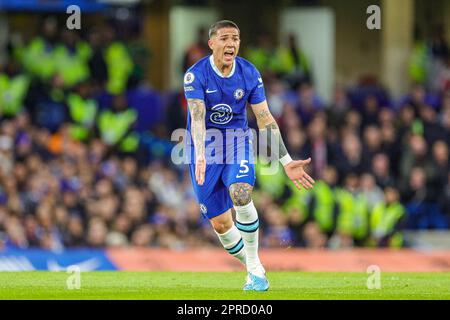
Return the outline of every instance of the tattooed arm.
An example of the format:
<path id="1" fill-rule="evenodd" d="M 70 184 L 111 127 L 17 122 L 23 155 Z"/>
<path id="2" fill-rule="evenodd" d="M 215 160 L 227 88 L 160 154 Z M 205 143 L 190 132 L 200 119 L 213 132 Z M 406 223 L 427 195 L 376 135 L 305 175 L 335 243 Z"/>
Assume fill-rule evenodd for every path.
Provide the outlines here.
<path id="1" fill-rule="evenodd" d="M 252 105 L 252 109 L 256 117 L 259 130 L 264 134 L 263 136 L 267 138 L 266 145 L 268 152 L 273 158 L 274 154 L 282 164 L 288 177 L 291 179 L 299 190 L 301 185 L 306 189 L 312 188 L 314 181 L 304 170 L 304 167 L 311 162 L 311 158 L 304 160 L 292 160 L 286 148 L 282 138 L 280 130 L 268 107 L 267 101 L 262 101 L 264 102 Z"/>
<path id="2" fill-rule="evenodd" d="M 275 155 L 277 158 L 279 160 L 288 155 L 288 152 L 283 141 L 279 128 L 268 107 L 267 102 L 263 102 L 256 105 L 251 105 L 256 117 L 259 130 L 266 134 L 268 152 L 273 156 Z M 272 151 L 272 144 L 273 142 L 276 149 Z"/>
<path id="3" fill-rule="evenodd" d="M 203 100 L 197 99 L 187 99 L 191 120 L 191 132 L 194 145 L 196 164 L 195 170 L 196 180 L 199 185 L 203 185 L 205 178 L 206 163 L 205 154 L 205 138 L 206 134 L 205 119 L 206 110 L 205 105 Z"/>

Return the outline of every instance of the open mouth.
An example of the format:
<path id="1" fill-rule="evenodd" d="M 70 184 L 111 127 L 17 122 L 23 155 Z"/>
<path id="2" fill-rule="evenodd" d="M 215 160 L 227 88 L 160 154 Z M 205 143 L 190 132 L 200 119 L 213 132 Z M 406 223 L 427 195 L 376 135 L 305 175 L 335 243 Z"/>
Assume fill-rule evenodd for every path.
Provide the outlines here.
<path id="1" fill-rule="evenodd" d="M 229 60 L 233 58 L 234 54 L 234 51 L 230 50 L 226 50 L 224 53 L 224 57 Z"/>

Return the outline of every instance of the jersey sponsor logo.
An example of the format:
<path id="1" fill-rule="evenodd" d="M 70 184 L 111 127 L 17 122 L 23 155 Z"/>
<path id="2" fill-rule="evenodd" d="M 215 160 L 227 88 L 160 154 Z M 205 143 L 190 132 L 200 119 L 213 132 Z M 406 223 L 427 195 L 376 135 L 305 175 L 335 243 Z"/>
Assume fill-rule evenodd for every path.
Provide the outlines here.
<path id="1" fill-rule="evenodd" d="M 204 204 L 200 204 L 200 210 L 202 214 L 206 214 L 207 212 L 207 208 Z"/>
<path id="2" fill-rule="evenodd" d="M 236 175 L 236 178 L 240 178 L 248 176 L 248 174 L 238 175 L 240 174 Z"/>
<path id="3" fill-rule="evenodd" d="M 191 72 L 189 72 L 185 74 L 184 79 L 184 84 L 189 85 L 187 84 L 191 84 L 194 81 L 195 77 L 193 73 Z"/>
<path id="4" fill-rule="evenodd" d="M 206 91 L 207 94 L 216 92 L 219 90 L 215 89 L 217 90 L 210 90 L 209 87 Z"/>
<path id="5" fill-rule="evenodd" d="M 218 104 L 210 108 L 215 111 L 210 115 L 210 121 L 216 124 L 225 124 L 231 121 L 231 120 L 233 116 L 232 109 L 229 105 L 225 104 Z"/>
<path id="6" fill-rule="evenodd" d="M 185 93 L 186 92 L 194 91 L 195 90 L 193 86 L 185 86 L 184 89 Z"/>
<path id="7" fill-rule="evenodd" d="M 234 93 L 234 97 L 236 100 L 240 100 L 244 95 L 244 90 L 240 88 L 238 89 L 236 89 Z"/>

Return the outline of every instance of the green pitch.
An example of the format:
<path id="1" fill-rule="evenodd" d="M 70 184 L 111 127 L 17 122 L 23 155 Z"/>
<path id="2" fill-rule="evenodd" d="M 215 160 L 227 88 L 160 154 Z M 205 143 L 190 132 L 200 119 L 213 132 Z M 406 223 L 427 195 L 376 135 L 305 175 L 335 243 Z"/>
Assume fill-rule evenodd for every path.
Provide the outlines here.
<path id="1" fill-rule="evenodd" d="M 271 288 L 269 292 L 245 292 L 241 291 L 245 278 L 245 272 L 189 273 L 161 272 L 83 272 L 80 276 L 80 289 L 67 289 L 67 282 L 71 274 L 63 272 L 0 272 L 0 299 L 226 299 L 240 299 L 244 300 L 267 299 L 280 299 L 284 300 L 295 299 L 450 299 L 450 273 L 381 273 L 381 288 L 369 290 L 367 286 L 368 273 L 320 273 L 298 272 L 268 272 Z"/>

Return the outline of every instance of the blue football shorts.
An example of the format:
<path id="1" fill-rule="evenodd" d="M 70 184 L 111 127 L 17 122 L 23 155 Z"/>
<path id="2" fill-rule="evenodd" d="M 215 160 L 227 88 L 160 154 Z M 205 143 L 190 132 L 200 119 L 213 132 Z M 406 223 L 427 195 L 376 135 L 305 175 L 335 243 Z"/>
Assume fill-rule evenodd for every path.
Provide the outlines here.
<path id="1" fill-rule="evenodd" d="M 255 172 L 254 153 L 251 140 L 247 139 L 244 142 L 237 146 L 232 147 L 229 152 L 226 153 L 222 159 L 227 160 L 220 164 L 214 163 L 209 163 L 208 158 L 206 167 L 204 184 L 200 186 L 197 184 L 195 176 L 195 164 L 190 164 L 189 167 L 191 180 L 195 194 L 200 205 L 200 211 L 206 218 L 210 219 L 224 213 L 234 206 L 229 193 L 229 187 L 235 183 L 247 183 L 254 186 L 256 178 Z"/>

